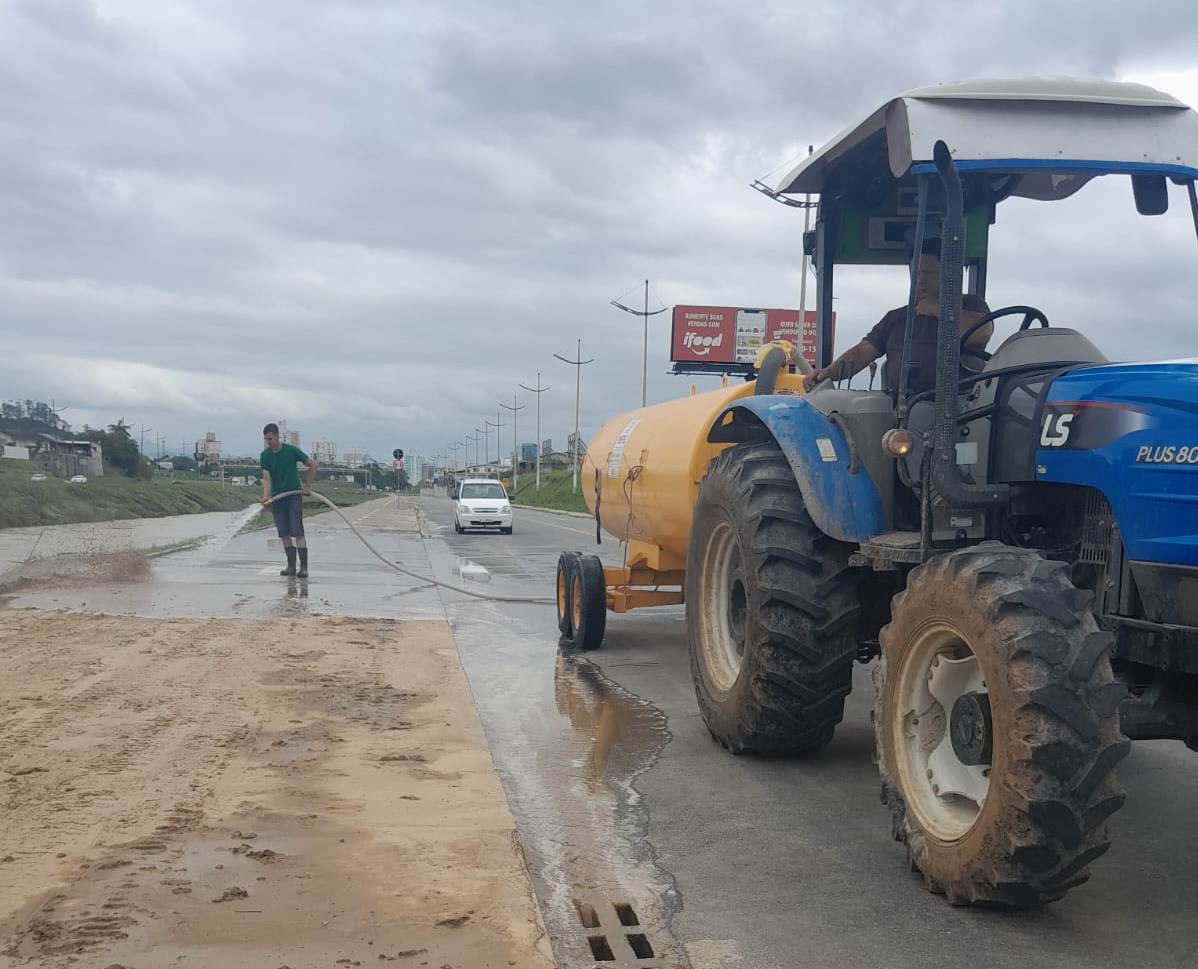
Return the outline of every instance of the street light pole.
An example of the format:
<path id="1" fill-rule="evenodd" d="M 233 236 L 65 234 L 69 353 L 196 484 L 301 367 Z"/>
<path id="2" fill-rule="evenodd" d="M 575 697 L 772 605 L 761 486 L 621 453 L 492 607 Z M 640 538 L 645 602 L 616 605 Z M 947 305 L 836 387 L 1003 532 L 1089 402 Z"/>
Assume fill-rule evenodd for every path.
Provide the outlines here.
<path id="1" fill-rule="evenodd" d="M 593 362 L 593 358 L 585 360 L 581 359 L 581 342 L 580 338 L 577 342 L 577 359 L 571 360 L 555 353 L 554 357 L 576 367 L 576 394 L 575 429 L 572 447 L 572 492 L 576 493 L 578 489 L 578 464 L 580 388 L 580 380 L 581 366 Z"/>
<path id="2" fill-rule="evenodd" d="M 541 386 L 541 375 L 538 371 L 537 378 L 537 388 L 532 388 L 520 383 L 520 387 L 537 395 L 536 416 L 536 491 L 539 492 L 540 484 L 541 453 L 540 402 L 540 394 L 551 388 Z"/>
<path id="3" fill-rule="evenodd" d="M 480 466 L 479 453 L 477 446 L 480 440 L 480 435 L 483 433 L 481 429 L 475 428 L 475 435 L 474 439 L 475 449 L 475 466 L 476 468 Z"/>
<path id="4" fill-rule="evenodd" d="M 524 408 L 527 405 L 518 405 L 518 398 L 514 393 L 513 398 L 513 405 L 507 405 L 501 402 L 500 406 L 511 411 L 513 416 L 513 492 L 518 491 L 518 486 L 519 448 L 517 438 L 517 411 Z"/>
<path id="5" fill-rule="evenodd" d="M 643 317 L 644 323 L 644 341 L 642 387 L 642 407 L 647 406 L 647 365 L 648 343 L 648 320 L 649 316 L 660 314 L 666 310 L 665 306 L 651 313 L 648 308 L 649 294 L 649 282 L 647 278 L 644 282 L 644 307 L 643 311 L 636 310 L 615 300 L 609 301 L 612 305 L 634 315 Z"/>
<path id="6" fill-rule="evenodd" d="M 497 446 L 496 459 L 498 466 L 499 452 L 499 428 L 502 426 L 500 420 L 501 412 L 497 411 L 497 422 L 493 423 L 484 418 L 484 423 L 487 428 L 487 432 L 488 436 L 487 441 L 488 450 L 487 457 L 487 462 L 489 466 L 489 435 L 491 428 L 495 428 Z"/>

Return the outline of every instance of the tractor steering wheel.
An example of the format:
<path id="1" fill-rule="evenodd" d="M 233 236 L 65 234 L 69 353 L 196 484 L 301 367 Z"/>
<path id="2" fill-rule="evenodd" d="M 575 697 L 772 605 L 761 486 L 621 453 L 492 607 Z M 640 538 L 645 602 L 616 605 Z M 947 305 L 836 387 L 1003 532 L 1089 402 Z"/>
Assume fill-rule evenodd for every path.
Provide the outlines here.
<path id="1" fill-rule="evenodd" d="M 994 310 L 984 315 L 974 323 L 961 335 L 960 342 L 961 351 L 984 361 L 991 359 L 992 354 L 980 348 L 974 347 L 966 348 L 968 339 L 987 324 L 1007 316 L 1022 314 L 1023 318 L 1019 327 L 1020 332 L 1029 329 L 1034 321 L 1044 328 L 1051 326 L 1044 312 L 1034 307 L 1023 305 L 1013 305 Z"/>

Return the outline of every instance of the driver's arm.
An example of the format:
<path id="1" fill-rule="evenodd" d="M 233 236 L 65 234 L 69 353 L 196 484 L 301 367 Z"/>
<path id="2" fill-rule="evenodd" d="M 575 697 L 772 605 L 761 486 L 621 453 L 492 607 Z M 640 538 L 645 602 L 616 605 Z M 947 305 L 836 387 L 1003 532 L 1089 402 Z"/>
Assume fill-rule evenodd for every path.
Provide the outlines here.
<path id="1" fill-rule="evenodd" d="M 817 384 L 827 380 L 841 380 L 851 375 L 859 373 L 870 363 L 882 355 L 882 351 L 867 339 L 862 339 L 859 343 L 848 350 L 826 367 L 804 376 L 804 390 L 810 390 Z"/>

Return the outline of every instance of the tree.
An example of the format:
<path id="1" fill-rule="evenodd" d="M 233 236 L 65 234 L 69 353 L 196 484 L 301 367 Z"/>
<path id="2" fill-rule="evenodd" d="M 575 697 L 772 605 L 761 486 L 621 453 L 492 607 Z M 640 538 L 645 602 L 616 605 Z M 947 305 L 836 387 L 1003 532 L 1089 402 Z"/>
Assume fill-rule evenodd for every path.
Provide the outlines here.
<path id="1" fill-rule="evenodd" d="M 101 443 L 106 463 L 117 469 L 127 477 L 151 477 L 153 472 L 152 464 L 140 454 L 137 444 L 130 434 L 129 427 L 121 419 L 115 424 L 109 426 L 107 431 L 89 430 L 85 432 L 85 439 Z"/>
<path id="2" fill-rule="evenodd" d="M 172 458 L 171 463 L 174 470 L 188 472 L 195 470 L 197 466 L 195 460 L 189 457 L 180 455 Z"/>

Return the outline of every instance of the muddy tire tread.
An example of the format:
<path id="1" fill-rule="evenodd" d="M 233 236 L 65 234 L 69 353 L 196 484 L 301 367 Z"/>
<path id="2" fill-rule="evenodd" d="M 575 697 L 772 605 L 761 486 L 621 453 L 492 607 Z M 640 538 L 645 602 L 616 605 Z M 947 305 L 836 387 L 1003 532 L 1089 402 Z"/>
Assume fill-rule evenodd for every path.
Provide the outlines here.
<path id="1" fill-rule="evenodd" d="M 987 851 L 950 877 L 928 868 L 924 839 L 889 771 L 879 732 L 878 758 L 882 775 L 882 799 L 891 812 L 893 837 L 906 845 L 912 867 L 923 870 L 929 889 L 945 893 L 952 903 L 1008 908 L 1036 907 L 1058 899 L 1089 878 L 1088 865 L 1110 849 L 1107 819 L 1123 805 L 1124 796 L 1113 771 L 1131 745 L 1118 729 L 1117 707 L 1123 688 L 1113 681 L 1109 660 L 1111 637 L 1098 629 L 1089 608 L 1090 596 L 1070 583 L 1067 566 L 1026 550 L 991 542 L 935 557 L 910 575 L 906 590 L 894 596 L 892 615 L 915 606 L 931 583 L 965 582 L 993 625 L 1018 629 L 1020 634 L 1008 638 L 1009 655 L 997 659 L 1009 665 L 1012 678 L 1028 684 L 1023 704 L 1012 714 L 1026 740 L 1013 755 L 1018 768 L 1018 786 L 991 785 L 992 796 L 1007 799 L 1018 822 L 997 828 Z M 895 647 L 894 619 L 881 632 L 882 658 L 874 674 L 880 704 L 885 684 L 887 657 Z"/>
<path id="2" fill-rule="evenodd" d="M 856 650 L 855 623 L 858 611 L 854 577 L 848 566 L 849 547 L 820 533 L 804 506 L 793 471 L 775 442 L 738 445 L 722 452 L 710 464 L 696 504 L 696 520 L 712 504 L 736 507 L 731 523 L 740 543 L 746 572 L 756 577 L 756 590 L 751 594 L 743 688 L 734 709 L 707 693 L 695 642 L 690 643 L 691 668 L 700 710 L 712 736 L 730 751 L 774 756 L 806 753 L 828 742 L 842 718 Z M 696 636 L 690 610 L 700 559 L 692 539 L 687 571 L 688 635 Z"/>

